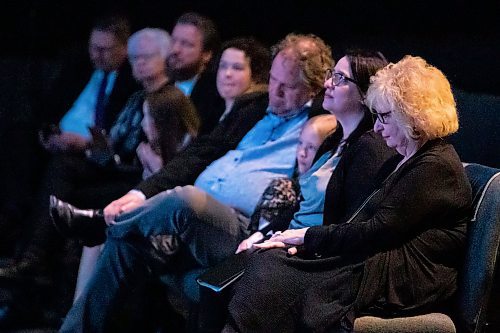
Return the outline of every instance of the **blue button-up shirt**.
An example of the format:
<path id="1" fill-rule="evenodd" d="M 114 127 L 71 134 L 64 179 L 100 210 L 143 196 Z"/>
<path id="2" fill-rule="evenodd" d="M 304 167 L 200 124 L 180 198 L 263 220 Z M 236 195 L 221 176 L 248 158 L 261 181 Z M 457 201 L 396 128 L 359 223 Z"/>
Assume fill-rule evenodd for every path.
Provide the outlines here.
<path id="1" fill-rule="evenodd" d="M 59 125 L 63 132 L 70 132 L 78 134 L 86 138 L 90 138 L 90 133 L 88 128 L 95 125 L 95 110 L 99 88 L 104 76 L 104 72 L 101 70 L 95 70 L 88 83 L 71 108 L 62 118 Z M 110 95 L 112 91 L 116 78 L 118 72 L 114 71 L 109 74 L 105 92 L 106 96 Z"/>
<path id="2" fill-rule="evenodd" d="M 269 109 L 267 115 L 250 130 L 241 141 L 235 150 L 231 150 L 225 155 L 208 166 L 199 176 L 195 183 L 197 187 L 205 191 L 219 201 L 240 211 L 248 217 L 252 214 L 259 199 L 271 180 L 278 177 L 291 177 L 295 164 L 296 148 L 301 129 L 307 119 L 310 103 L 307 103 L 302 109 L 288 117 L 281 117 L 271 113 Z"/>
<path id="3" fill-rule="evenodd" d="M 340 159 L 338 150 L 332 157 L 332 152 L 327 152 L 320 157 L 307 172 L 299 177 L 299 182 L 302 198 L 299 211 L 295 213 L 288 229 L 298 229 L 322 224 L 323 220 L 325 193 L 327 185 L 332 174 Z"/>
<path id="4" fill-rule="evenodd" d="M 198 75 L 197 75 L 192 78 L 184 81 L 176 81 L 174 84 L 177 88 L 183 92 L 185 96 L 190 96 L 195 85 L 198 79 Z"/>
<path id="5" fill-rule="evenodd" d="M 294 215 L 289 224 L 288 229 L 299 229 L 323 224 L 323 219 L 325 196 L 326 189 L 333 172 L 337 165 L 340 159 L 339 148 L 333 156 L 331 151 L 325 153 L 312 165 L 310 169 L 303 174 L 299 176 L 298 180 L 300 188 L 300 195 L 301 197 L 299 210 Z M 262 230 L 271 223 L 262 216 L 260 216 L 258 230 Z M 271 193 L 276 198 L 283 193 Z M 272 233 L 272 230 L 266 234 Z"/>

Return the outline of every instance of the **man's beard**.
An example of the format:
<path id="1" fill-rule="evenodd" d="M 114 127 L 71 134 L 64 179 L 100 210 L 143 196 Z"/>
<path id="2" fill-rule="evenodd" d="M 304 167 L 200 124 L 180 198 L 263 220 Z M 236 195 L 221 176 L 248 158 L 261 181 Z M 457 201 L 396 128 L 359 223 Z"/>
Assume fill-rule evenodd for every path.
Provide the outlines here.
<path id="1" fill-rule="evenodd" d="M 167 64 L 167 73 L 169 78 L 174 81 L 184 81 L 192 78 L 196 75 L 202 72 L 203 66 L 199 63 L 194 63 L 189 65 L 182 68 L 173 68 Z"/>

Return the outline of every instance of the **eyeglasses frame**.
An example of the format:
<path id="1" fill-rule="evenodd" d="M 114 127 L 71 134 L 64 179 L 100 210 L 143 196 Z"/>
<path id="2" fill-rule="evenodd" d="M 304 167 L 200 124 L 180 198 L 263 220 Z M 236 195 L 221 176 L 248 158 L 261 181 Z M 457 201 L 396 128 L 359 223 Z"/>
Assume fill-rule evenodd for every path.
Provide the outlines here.
<path id="1" fill-rule="evenodd" d="M 324 80 L 325 82 L 331 79 L 332 79 L 332 85 L 336 86 L 336 87 L 347 81 L 356 84 L 358 87 L 358 82 L 355 80 L 346 76 L 343 74 L 335 71 L 331 69 L 327 69 L 325 73 L 325 78 Z M 334 76 L 341 77 L 337 80 L 337 83 L 335 83 L 333 77 L 336 77 Z"/>
<path id="2" fill-rule="evenodd" d="M 370 108 L 370 113 L 378 119 L 381 124 L 387 124 L 387 121 L 385 117 L 392 113 L 392 111 L 384 112 L 378 112 L 376 109 L 372 108 L 371 110 Z"/>

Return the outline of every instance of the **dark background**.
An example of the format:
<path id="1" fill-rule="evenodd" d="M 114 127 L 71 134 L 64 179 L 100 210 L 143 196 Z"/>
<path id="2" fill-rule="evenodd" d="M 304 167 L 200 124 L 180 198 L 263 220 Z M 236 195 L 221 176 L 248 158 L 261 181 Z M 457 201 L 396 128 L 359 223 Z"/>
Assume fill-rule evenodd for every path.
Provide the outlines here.
<path id="1" fill-rule="evenodd" d="M 99 0 L 84 1 L 66 0 L 3 0 L 0 5 L 0 189 L 0 210 L 21 202 L 29 208 L 30 199 L 37 187 L 44 164 L 44 156 L 39 149 L 36 133 L 43 110 L 39 106 L 41 97 L 51 89 L 51 85 L 61 72 L 61 60 L 77 54 L 66 50 L 85 49 L 91 24 L 99 14 L 117 9 L 129 16 L 134 30 L 148 26 L 165 28 L 170 32 L 176 18 L 185 11 L 197 11 L 214 19 L 224 39 L 242 35 L 253 35 L 269 46 L 290 32 L 315 33 L 332 45 L 335 59 L 339 59 L 346 48 L 363 47 L 381 50 L 390 61 L 396 62 L 406 54 L 419 55 L 442 70 L 448 77 L 455 91 L 460 118 L 461 128 L 452 140 L 462 160 L 500 167 L 500 54 L 498 46 L 500 39 L 500 20 L 499 1 L 403 0 L 286 1 L 188 0 Z M 499 291 L 498 277 L 489 319 L 498 323 L 488 331 L 498 331 Z"/>
<path id="2" fill-rule="evenodd" d="M 216 22 L 224 39 L 240 35 L 254 35 L 270 45 L 291 31 L 317 34 L 333 46 L 334 54 L 337 59 L 346 47 L 359 46 L 378 48 L 392 61 L 396 61 L 405 54 L 421 55 L 447 74 L 453 85 L 471 91 L 498 94 L 500 72 L 498 45 L 500 35 L 498 1 L 441 1 L 437 0 L 409 1 L 364 1 L 360 0 L 342 1 L 236 1 L 210 0 L 203 1 L 133 0 L 79 1 L 49 0 L 45 1 L 19 0 L 4 3 L 1 18 L 4 28 L 1 33 L 1 54 L 5 56 L 22 56 L 51 57 L 63 49 L 86 42 L 91 22 L 98 13 L 118 9 L 130 16 L 134 30 L 147 26 L 163 27 L 170 31 L 176 17 L 184 11 L 195 10 L 212 17 Z"/>
<path id="3" fill-rule="evenodd" d="M 500 25 L 498 1 L 432 0 L 411 1 L 395 0 L 364 1 L 360 0 L 328 1 L 281 1 L 167 0 L 93 0 L 87 1 L 65 0 L 9 0 L 0 4 L 0 186 L 5 189 L 14 188 L 35 187 L 41 167 L 36 132 L 44 113 L 40 101 L 51 88 L 53 82 L 61 73 L 61 62 L 77 55 L 87 57 L 86 48 L 90 28 L 95 18 L 104 13 L 120 11 L 129 17 L 134 31 L 147 26 L 164 28 L 171 31 L 176 18 L 185 11 L 197 11 L 214 19 L 224 40 L 241 35 L 253 35 L 270 46 L 290 32 L 314 33 L 326 40 L 332 47 L 335 59 L 339 59 L 346 48 L 363 47 L 381 50 L 390 61 L 396 62 L 406 54 L 419 55 L 442 70 L 448 77 L 455 91 L 462 129 L 454 137 L 456 148 L 463 160 L 500 167 L 500 64 L 499 57 Z"/>

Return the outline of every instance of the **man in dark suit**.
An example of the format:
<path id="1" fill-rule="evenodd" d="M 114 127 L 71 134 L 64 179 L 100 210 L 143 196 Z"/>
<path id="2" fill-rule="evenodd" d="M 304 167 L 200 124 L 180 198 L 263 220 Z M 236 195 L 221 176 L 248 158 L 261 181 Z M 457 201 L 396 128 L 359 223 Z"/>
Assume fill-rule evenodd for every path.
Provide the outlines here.
<path id="1" fill-rule="evenodd" d="M 213 64 L 218 56 L 220 45 L 220 37 L 212 20 L 199 14 L 190 12 L 181 15 L 176 22 L 172 32 L 172 49 L 167 59 L 167 70 L 169 78 L 174 81 L 177 87 L 190 97 L 198 112 L 202 121 L 201 134 L 209 133 L 217 124 L 224 110 L 224 101 L 218 94 L 215 82 L 216 77 Z"/>
<path id="2" fill-rule="evenodd" d="M 132 77 L 130 68 L 127 62 L 127 40 L 130 34 L 130 28 L 127 20 L 122 17 L 116 17 L 112 16 L 101 19 L 94 24 L 90 35 L 88 48 L 90 61 L 83 64 L 73 64 L 69 71 L 64 71 L 63 76 L 53 87 L 52 92 L 43 108 L 44 118 L 50 123 L 58 122 L 58 126 L 54 125 L 42 128 L 39 135 L 42 146 L 49 152 L 72 152 L 84 150 L 90 138 L 88 127 L 96 126 L 108 131 L 128 98 L 135 91 L 140 89 Z"/>

